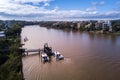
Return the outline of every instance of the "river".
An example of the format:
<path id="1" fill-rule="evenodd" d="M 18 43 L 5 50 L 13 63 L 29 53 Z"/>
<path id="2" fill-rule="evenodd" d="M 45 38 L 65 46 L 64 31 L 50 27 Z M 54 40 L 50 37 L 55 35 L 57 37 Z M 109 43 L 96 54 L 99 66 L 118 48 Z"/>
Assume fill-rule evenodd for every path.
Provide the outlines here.
<path id="1" fill-rule="evenodd" d="M 28 41 L 26 41 L 24 46 L 22 47 L 29 49 L 34 49 L 43 48 L 44 43 L 47 43 L 52 47 L 53 51 L 57 51 L 61 52 L 62 55 L 64 55 L 65 59 L 60 61 L 58 61 L 53 57 L 51 61 L 52 62 L 43 63 L 39 54 L 37 53 L 30 53 L 29 56 L 26 56 L 22 58 L 23 66 L 23 71 L 25 79 L 26 80 L 120 80 L 120 36 L 111 35 L 101 34 L 90 33 L 86 32 L 82 32 L 67 30 L 48 29 L 44 27 L 41 27 L 37 25 L 32 25 L 30 26 L 26 26 L 23 28 L 22 29 L 21 38 L 22 36 L 22 42 L 25 37 L 29 38 L 28 39 Z"/>

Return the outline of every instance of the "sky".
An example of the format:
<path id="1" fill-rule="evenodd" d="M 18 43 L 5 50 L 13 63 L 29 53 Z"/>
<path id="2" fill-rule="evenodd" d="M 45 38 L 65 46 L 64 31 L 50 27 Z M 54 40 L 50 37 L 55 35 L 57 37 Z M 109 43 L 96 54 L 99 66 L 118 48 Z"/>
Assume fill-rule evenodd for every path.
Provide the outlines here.
<path id="1" fill-rule="evenodd" d="M 36 21 L 65 21 L 84 20 L 94 20 L 113 19 L 120 19 L 120 0 L 0 0 L 0 20 L 19 20 Z"/>

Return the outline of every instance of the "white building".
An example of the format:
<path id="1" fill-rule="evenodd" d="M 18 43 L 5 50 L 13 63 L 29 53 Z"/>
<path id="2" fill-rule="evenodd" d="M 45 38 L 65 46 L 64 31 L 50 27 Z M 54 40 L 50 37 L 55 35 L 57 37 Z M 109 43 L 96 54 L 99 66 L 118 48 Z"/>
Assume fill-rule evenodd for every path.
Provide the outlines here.
<path id="1" fill-rule="evenodd" d="M 104 31 L 109 29 L 109 27 L 107 23 L 103 23 L 102 28 Z"/>
<path id="2" fill-rule="evenodd" d="M 112 28 L 111 21 L 107 20 L 108 21 L 103 22 L 102 29 L 103 27 L 103 31 L 104 30 L 112 31 Z"/>
<path id="3" fill-rule="evenodd" d="M 95 27 L 97 30 L 100 26 L 98 22 L 95 23 Z"/>
<path id="4" fill-rule="evenodd" d="M 77 29 L 79 29 L 81 25 L 81 23 L 79 21 L 77 24 Z"/>
<path id="5" fill-rule="evenodd" d="M 5 36 L 4 31 L 0 31 L 0 38 L 4 38 Z"/>
<path id="6" fill-rule="evenodd" d="M 73 28 L 74 26 L 75 25 L 71 24 L 70 27 Z"/>
<path id="7" fill-rule="evenodd" d="M 12 25 L 10 20 L 8 20 L 7 23 L 7 27 L 10 28 L 11 28 Z"/>
<path id="8" fill-rule="evenodd" d="M 90 24 L 85 25 L 85 28 L 90 28 L 92 24 L 93 23 L 88 23 Z"/>
<path id="9" fill-rule="evenodd" d="M 107 20 L 109 21 L 107 22 L 109 27 L 109 31 L 112 31 L 112 26 L 111 21 Z"/>

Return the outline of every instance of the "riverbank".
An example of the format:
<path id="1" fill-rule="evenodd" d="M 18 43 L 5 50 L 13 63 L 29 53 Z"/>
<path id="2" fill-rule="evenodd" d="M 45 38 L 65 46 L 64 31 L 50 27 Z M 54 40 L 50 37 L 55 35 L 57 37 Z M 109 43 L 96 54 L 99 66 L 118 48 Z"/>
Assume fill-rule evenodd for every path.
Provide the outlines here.
<path id="1" fill-rule="evenodd" d="M 55 29 L 67 31 L 72 31 L 85 32 L 99 34 L 104 34 L 115 35 L 120 36 L 120 31 L 114 32 L 116 31 L 113 32 L 109 31 L 97 30 L 92 31 L 80 29 L 70 28 L 69 27 L 63 28 L 55 27 L 51 27 L 45 26 L 47 29 L 51 29 L 49 28 L 54 29 Z M 39 26 L 42 27 L 44 26 Z"/>
<path id="2" fill-rule="evenodd" d="M 22 66 L 22 55 L 19 49 L 21 40 L 20 33 L 21 33 L 21 29 L 20 25 L 16 23 L 17 24 L 14 24 L 10 27 L 12 28 L 10 28 L 5 31 L 5 36 L 6 34 L 5 38 L 0 38 L 0 46 L 1 44 L 0 49 L 0 80 L 25 80 L 23 79 Z"/>
<path id="3" fill-rule="evenodd" d="M 98 21 L 70 21 L 72 22 L 68 21 L 55 21 L 41 22 L 40 25 L 41 26 L 49 28 L 61 29 L 65 29 L 63 30 L 67 29 L 79 31 L 93 32 L 96 33 L 111 34 L 115 34 L 120 35 L 120 20 L 117 20 L 105 21 L 104 20 L 100 22 Z"/>
<path id="4" fill-rule="evenodd" d="M 120 31 L 118 32 L 114 32 L 115 35 L 120 35 Z"/>

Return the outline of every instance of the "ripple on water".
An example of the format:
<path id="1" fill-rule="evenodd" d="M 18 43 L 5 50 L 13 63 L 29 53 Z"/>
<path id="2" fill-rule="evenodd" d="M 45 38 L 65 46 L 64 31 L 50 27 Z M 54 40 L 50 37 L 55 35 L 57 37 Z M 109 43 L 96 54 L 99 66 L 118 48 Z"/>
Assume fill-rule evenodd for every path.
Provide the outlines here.
<path id="1" fill-rule="evenodd" d="M 60 62 L 62 62 L 64 64 L 71 64 L 72 63 L 72 59 L 70 58 L 64 58 L 64 60 Z"/>

